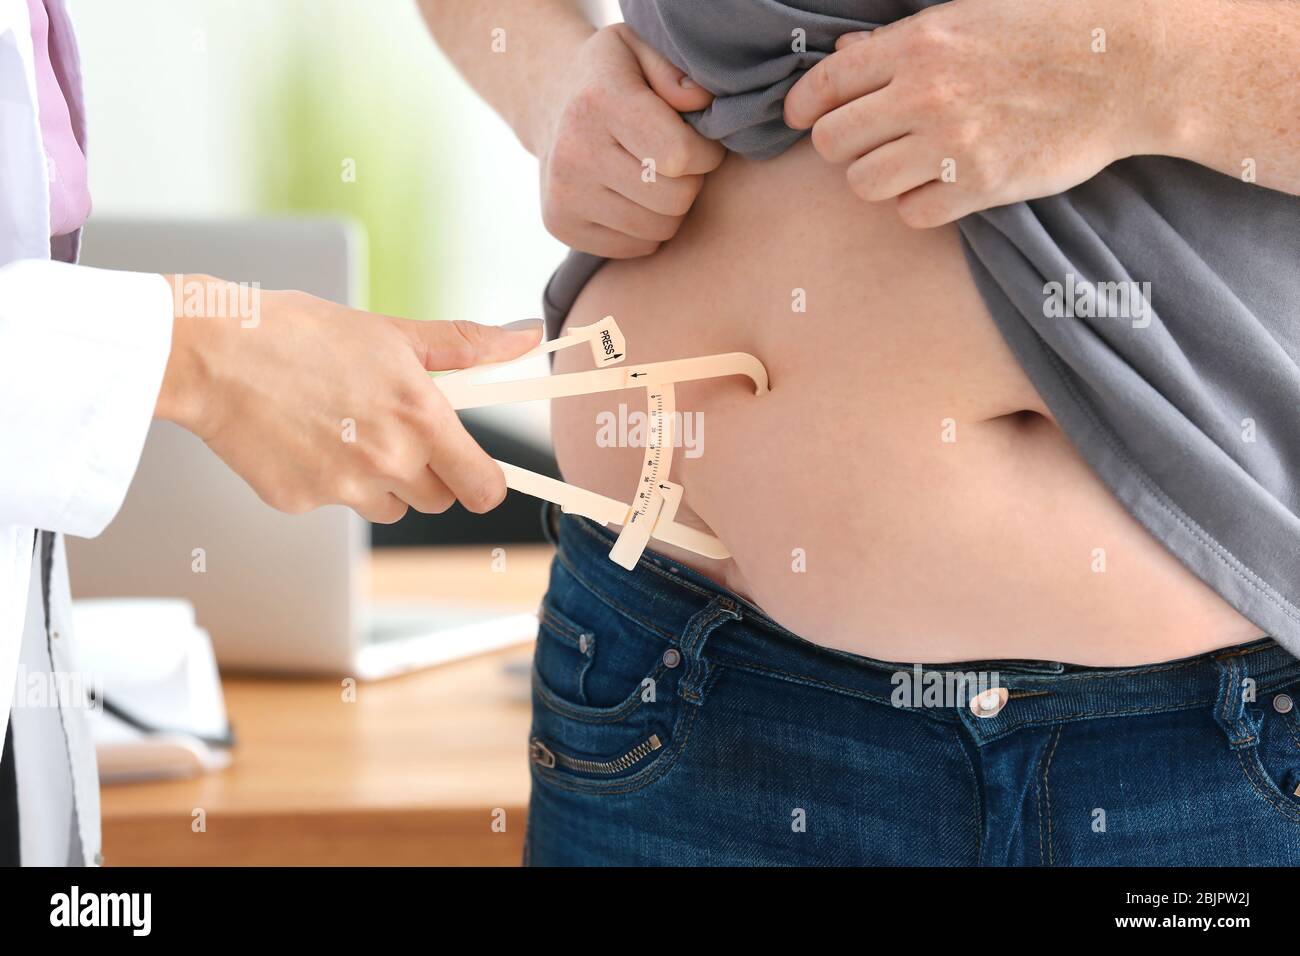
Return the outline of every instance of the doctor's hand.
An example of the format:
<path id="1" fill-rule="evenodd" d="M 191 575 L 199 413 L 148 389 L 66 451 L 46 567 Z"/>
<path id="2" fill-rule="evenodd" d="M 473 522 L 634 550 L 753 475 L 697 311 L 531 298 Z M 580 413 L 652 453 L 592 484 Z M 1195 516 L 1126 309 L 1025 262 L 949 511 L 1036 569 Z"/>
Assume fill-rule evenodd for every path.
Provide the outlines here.
<path id="1" fill-rule="evenodd" d="M 426 513 L 444 512 L 457 498 L 470 511 L 481 513 L 498 506 L 507 492 L 502 470 L 472 439 L 427 372 L 513 359 L 540 342 L 542 325 L 513 331 L 464 321 L 412 321 L 352 310 L 298 291 L 258 291 L 251 317 L 178 316 L 155 416 L 174 421 L 198 435 L 273 508 L 295 514 L 333 503 L 345 504 L 373 522 L 390 523 L 404 516 L 409 506 Z M 240 302 L 238 286 L 193 275 L 167 278 L 174 288 L 180 280 L 196 302 Z"/>
<path id="2" fill-rule="evenodd" d="M 714 96 L 685 78 L 683 73 L 621 23 L 594 32 L 578 49 L 571 65 L 555 71 L 556 88 L 538 89 L 538 129 L 527 138 L 539 158 L 543 220 L 549 232 L 572 248 L 610 258 L 646 256 L 675 235 L 700 190 L 704 175 L 721 165 L 726 149 L 696 133 L 678 113 L 707 108 Z"/>
<path id="3" fill-rule="evenodd" d="M 785 97 L 785 121 L 794 128 L 812 128 L 812 143 L 824 160 L 847 164 L 848 183 L 855 194 L 867 201 L 897 200 L 900 218 L 913 227 L 934 227 L 994 206 L 1060 193 L 1086 180 L 1114 161 L 1138 153 L 1158 152 L 1168 118 L 1157 115 L 1155 90 L 1172 75 L 1160 57 L 1163 29 L 1151 16 L 1155 8 L 1128 0 L 1083 0 L 1066 4 L 1051 0 L 953 0 L 867 33 L 846 34 L 836 43 L 836 51 L 808 71 Z"/>

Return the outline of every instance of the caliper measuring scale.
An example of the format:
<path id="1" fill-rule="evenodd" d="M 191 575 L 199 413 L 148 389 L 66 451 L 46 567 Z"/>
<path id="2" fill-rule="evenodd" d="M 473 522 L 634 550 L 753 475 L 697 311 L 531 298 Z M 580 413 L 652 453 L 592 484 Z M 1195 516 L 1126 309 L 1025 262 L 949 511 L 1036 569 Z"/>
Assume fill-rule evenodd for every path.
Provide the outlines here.
<path id="1" fill-rule="evenodd" d="M 675 521 L 683 489 L 669 480 L 675 440 L 675 382 L 740 375 L 751 379 L 757 396 L 769 391 L 765 366 L 752 354 L 735 352 L 617 367 L 625 356 L 625 340 L 612 315 L 596 323 L 567 330 L 565 334 L 507 362 L 491 363 L 443 374 L 432 379 L 455 410 L 645 387 L 647 396 L 647 440 L 642 469 L 631 501 L 626 503 L 498 460 L 509 488 L 555 503 L 566 513 L 584 516 L 602 525 L 617 524 L 622 527 L 609 558 L 631 571 L 653 538 L 713 559 L 727 559 L 731 554 L 716 536 Z M 491 370 L 584 343 L 590 346 L 597 368 L 588 371 L 502 381 L 478 381 Z"/>

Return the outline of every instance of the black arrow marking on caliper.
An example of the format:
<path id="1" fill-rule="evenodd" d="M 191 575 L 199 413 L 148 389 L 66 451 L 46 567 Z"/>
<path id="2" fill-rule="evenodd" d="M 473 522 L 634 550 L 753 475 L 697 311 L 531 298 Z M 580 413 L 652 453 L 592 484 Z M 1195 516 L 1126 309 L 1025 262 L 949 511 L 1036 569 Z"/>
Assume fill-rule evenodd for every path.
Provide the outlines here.
<path id="1" fill-rule="evenodd" d="M 643 372 L 634 372 L 630 374 L 630 377 L 639 377 L 643 375 L 648 374 Z"/>

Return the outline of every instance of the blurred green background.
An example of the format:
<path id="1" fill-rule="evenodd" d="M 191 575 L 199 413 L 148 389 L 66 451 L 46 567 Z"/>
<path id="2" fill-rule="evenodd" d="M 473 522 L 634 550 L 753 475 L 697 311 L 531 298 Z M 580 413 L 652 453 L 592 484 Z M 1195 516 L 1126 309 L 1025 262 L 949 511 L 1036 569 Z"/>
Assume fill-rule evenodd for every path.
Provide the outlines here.
<path id="1" fill-rule="evenodd" d="M 369 308 L 406 317 L 458 317 L 496 324 L 539 314 L 541 288 L 565 250 L 544 232 L 537 210 L 535 161 L 461 80 L 430 39 L 414 0 L 68 0 L 82 49 L 89 123 L 91 187 L 96 213 L 129 217 L 324 214 L 350 217 L 363 225 L 369 241 Z M 492 56 L 487 35 L 460 40 Z M 355 181 L 343 177 L 346 161 L 354 163 Z"/>
<path id="2" fill-rule="evenodd" d="M 447 314 L 451 306 L 444 264 L 450 261 L 452 209 L 447 187 L 456 171 L 437 144 L 455 141 L 454 133 L 444 128 L 444 112 L 428 108 L 428 53 L 425 38 L 416 46 L 395 42 L 391 30 L 368 18 L 356 19 L 356 0 L 307 3 L 303 0 L 278 0 L 279 13 L 287 20 L 274 54 L 265 59 L 264 95 L 254 97 L 253 136 L 246 144 L 248 167 L 254 171 L 254 204 L 268 213 L 330 213 L 354 218 L 364 226 L 369 243 L 369 309 L 399 316 L 432 317 Z"/>

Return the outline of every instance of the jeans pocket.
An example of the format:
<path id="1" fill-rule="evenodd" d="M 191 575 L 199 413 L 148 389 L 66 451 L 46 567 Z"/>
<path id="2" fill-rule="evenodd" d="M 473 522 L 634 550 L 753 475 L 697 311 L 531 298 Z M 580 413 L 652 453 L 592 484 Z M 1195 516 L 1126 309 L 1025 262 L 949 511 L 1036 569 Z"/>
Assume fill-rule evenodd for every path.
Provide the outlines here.
<path id="1" fill-rule="evenodd" d="M 625 793 L 635 791 L 659 779 L 678 759 L 688 738 L 697 707 L 683 706 L 678 698 L 647 700 L 638 696 L 615 708 L 568 708 L 544 697 L 544 691 L 535 683 L 529 757 L 535 782 L 565 790 L 587 793 Z"/>
<path id="2" fill-rule="evenodd" d="M 530 760 L 536 780 L 549 785 L 585 792 L 629 791 L 657 779 L 675 760 L 697 706 L 686 706 L 679 691 L 686 663 L 675 637 L 652 630 L 615 610 L 581 586 L 552 577 L 552 587 L 543 602 L 533 670 L 533 718 L 530 742 Z"/>
<path id="3" fill-rule="evenodd" d="M 1249 716 L 1256 729 L 1258 742 L 1256 746 L 1238 752 L 1246 778 L 1277 810 L 1296 822 L 1300 822 L 1300 704 L 1300 681 L 1281 690 L 1265 695 L 1257 702 L 1248 705 Z"/>

